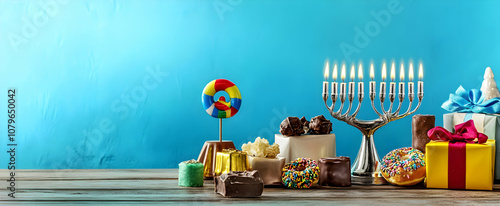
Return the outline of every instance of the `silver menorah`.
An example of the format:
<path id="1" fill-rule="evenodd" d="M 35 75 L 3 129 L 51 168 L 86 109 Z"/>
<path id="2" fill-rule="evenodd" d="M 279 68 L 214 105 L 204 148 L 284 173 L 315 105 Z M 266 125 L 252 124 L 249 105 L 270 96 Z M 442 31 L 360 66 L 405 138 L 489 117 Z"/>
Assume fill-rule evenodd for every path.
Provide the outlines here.
<path id="1" fill-rule="evenodd" d="M 333 70 L 333 76 L 334 82 L 331 83 L 332 90 L 331 97 L 332 104 L 328 107 L 328 81 L 329 65 L 326 61 L 325 68 L 325 81 L 323 85 L 323 99 L 328 110 L 331 116 L 352 126 L 360 130 L 363 135 L 361 145 L 357 156 L 351 170 L 352 184 L 373 185 L 387 184 L 380 172 L 380 160 L 376 150 L 373 138 L 376 130 L 392 121 L 400 119 L 412 114 L 418 110 L 421 104 L 424 95 L 423 90 L 423 73 L 422 62 L 419 66 L 419 72 L 418 91 L 417 96 L 418 100 L 418 104 L 414 110 L 411 110 L 414 98 L 413 67 L 413 63 L 409 62 L 409 72 L 408 93 L 409 105 L 407 110 L 402 115 L 400 112 L 405 96 L 404 63 L 401 63 L 399 88 L 398 96 L 399 102 L 397 107 L 393 112 L 393 107 L 396 97 L 395 68 L 395 62 L 391 63 L 391 77 L 389 97 L 390 105 L 387 111 L 384 107 L 384 102 L 386 98 L 386 83 L 385 81 L 386 69 L 385 61 L 382 66 L 382 81 L 380 85 L 379 99 L 380 99 L 381 112 L 379 112 L 375 106 L 376 91 L 376 82 L 373 81 L 374 75 L 373 63 L 370 64 L 370 74 L 371 80 L 369 86 L 369 96 L 373 110 L 378 115 L 378 119 L 370 120 L 360 120 L 356 118 L 364 98 L 364 88 L 362 63 L 359 64 L 358 71 L 358 89 L 357 98 L 359 102 L 354 112 L 350 115 L 355 96 L 354 63 L 351 67 L 351 82 L 349 82 L 349 91 L 346 96 L 345 69 L 345 63 L 342 64 L 340 91 L 338 94 L 338 83 L 336 82 L 337 72 L 337 65 L 335 64 Z M 343 114 L 344 105 L 347 96 L 349 103 L 347 111 Z M 335 105 L 338 99 L 340 99 L 340 108 L 334 112 Z"/>

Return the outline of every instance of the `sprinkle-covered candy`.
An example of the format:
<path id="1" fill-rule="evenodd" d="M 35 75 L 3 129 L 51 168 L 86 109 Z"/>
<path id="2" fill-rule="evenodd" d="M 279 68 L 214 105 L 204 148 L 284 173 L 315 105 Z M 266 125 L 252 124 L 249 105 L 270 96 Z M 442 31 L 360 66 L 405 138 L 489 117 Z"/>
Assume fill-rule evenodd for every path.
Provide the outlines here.
<path id="1" fill-rule="evenodd" d="M 319 168 L 316 161 L 312 160 L 308 158 L 297 158 L 296 160 L 285 165 L 282 172 L 282 183 L 288 188 L 309 188 L 313 185 L 317 183 L 319 179 Z"/>

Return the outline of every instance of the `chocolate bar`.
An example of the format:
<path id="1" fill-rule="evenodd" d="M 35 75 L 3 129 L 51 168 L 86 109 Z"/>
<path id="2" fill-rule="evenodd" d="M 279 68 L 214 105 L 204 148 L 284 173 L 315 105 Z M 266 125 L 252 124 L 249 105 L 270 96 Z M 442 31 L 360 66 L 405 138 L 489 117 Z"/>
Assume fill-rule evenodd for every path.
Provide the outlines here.
<path id="1" fill-rule="evenodd" d="M 426 144 L 430 141 L 429 136 L 428 138 L 427 132 L 431 129 L 435 127 L 435 116 L 431 115 L 414 115 L 412 119 L 412 147 L 421 151 L 425 153 Z"/>
<path id="2" fill-rule="evenodd" d="M 215 178 L 214 177 L 215 187 L 215 193 L 220 194 L 225 197 L 258 197 L 262 195 L 263 190 L 264 186 L 262 178 L 257 170 L 251 171 L 241 171 L 243 172 L 236 171 L 232 171 L 228 173 L 225 173 Z"/>

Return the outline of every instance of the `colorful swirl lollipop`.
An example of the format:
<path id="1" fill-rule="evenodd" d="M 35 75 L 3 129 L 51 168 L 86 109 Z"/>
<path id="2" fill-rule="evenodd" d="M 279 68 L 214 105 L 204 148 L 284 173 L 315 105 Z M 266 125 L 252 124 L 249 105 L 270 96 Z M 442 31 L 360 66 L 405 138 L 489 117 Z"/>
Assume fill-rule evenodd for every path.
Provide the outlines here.
<path id="1" fill-rule="evenodd" d="M 217 79 L 208 83 L 205 87 L 202 94 L 202 103 L 206 112 L 210 115 L 215 118 L 229 118 L 233 116 L 237 113 L 240 108 L 242 100 L 241 95 L 239 90 L 234 83 L 228 80 L 224 79 Z M 214 102 L 214 95 L 220 91 L 224 91 L 228 93 L 230 98 L 230 102 L 226 102 L 223 96 L 220 97 L 218 101 Z"/>

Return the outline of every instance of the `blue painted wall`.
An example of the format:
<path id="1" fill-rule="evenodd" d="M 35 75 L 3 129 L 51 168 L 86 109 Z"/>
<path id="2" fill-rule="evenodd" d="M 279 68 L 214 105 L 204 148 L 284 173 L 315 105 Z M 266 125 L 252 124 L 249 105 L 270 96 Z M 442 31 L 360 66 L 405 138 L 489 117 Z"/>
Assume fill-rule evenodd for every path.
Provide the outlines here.
<path id="1" fill-rule="evenodd" d="M 369 0 L 339 1 L 258 0 L 110 1 L 93 0 L 83 1 L 6 1 L 0 1 L 0 83 L 2 90 L 0 122 L 6 123 L 7 87 L 18 88 L 17 144 L 18 167 L 28 169 L 85 168 L 175 168 L 180 161 L 197 157 L 204 141 L 216 139 L 218 134 L 218 121 L 205 113 L 200 101 L 201 93 L 206 83 L 217 78 L 227 78 L 236 83 L 242 92 L 243 102 L 240 112 L 234 117 L 224 121 L 224 138 L 235 142 L 238 147 L 258 136 L 273 140 L 281 121 L 288 116 L 311 117 L 323 114 L 332 120 L 337 139 L 337 154 L 355 158 L 361 140 L 359 131 L 329 116 L 321 100 L 322 68 L 325 59 L 367 62 L 372 59 L 377 63 L 379 75 L 381 59 L 406 59 L 423 60 L 425 67 L 425 100 L 418 113 L 437 115 L 437 124 L 441 124 L 444 111 L 439 107 L 460 84 L 468 89 L 480 87 L 484 70 L 488 65 L 500 76 L 500 1 L 373 1 Z M 375 142 L 381 156 L 393 149 L 411 145 L 411 116 L 377 130 Z M 359 117 L 373 119 L 375 114 L 365 102 Z M 0 150 L 6 150 L 6 126 L 1 127 Z M 372 13 L 392 15 L 380 24 Z M 2 151 L 1 156 L 5 163 L 6 153 Z M 358 39 L 360 35 L 367 35 L 365 39 Z M 351 49 L 343 52 L 342 47 Z"/>

